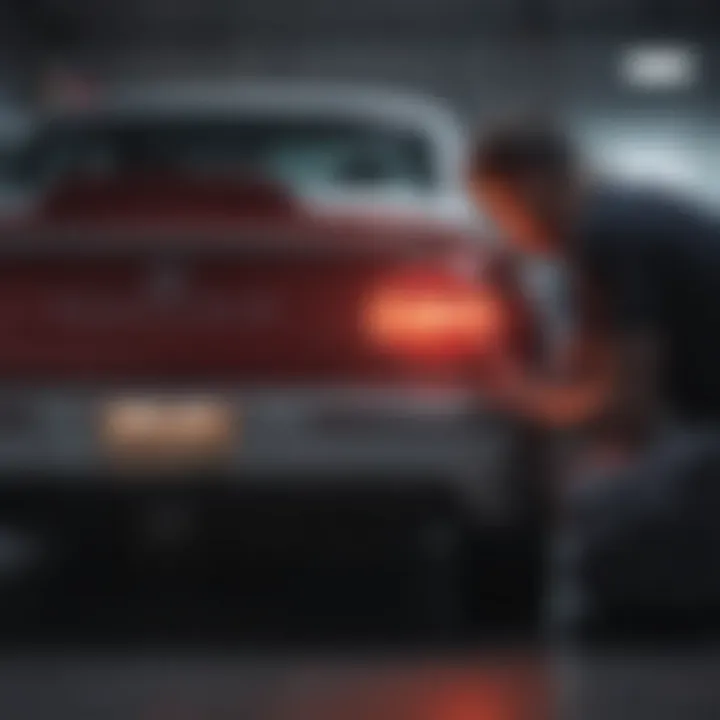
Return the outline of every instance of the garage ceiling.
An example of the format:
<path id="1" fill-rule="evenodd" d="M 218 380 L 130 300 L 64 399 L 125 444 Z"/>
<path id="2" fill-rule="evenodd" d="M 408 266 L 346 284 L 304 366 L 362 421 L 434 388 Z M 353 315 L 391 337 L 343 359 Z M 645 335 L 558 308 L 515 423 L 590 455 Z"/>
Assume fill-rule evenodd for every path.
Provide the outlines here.
<path id="1" fill-rule="evenodd" d="M 167 0 L 5 0 L 6 27 L 11 35 L 38 37 L 59 45 L 80 47 L 89 44 L 142 42 L 147 38 L 163 44 L 207 42 L 210 38 L 220 42 L 233 38 L 262 34 L 335 32 L 353 35 L 359 32 L 378 33 L 518 33 L 615 33 L 644 34 L 664 32 L 698 34 L 714 33 L 714 24 L 720 17 L 720 10 L 714 0 L 361 0 Z"/>
<path id="2" fill-rule="evenodd" d="M 383 68 L 398 66 L 398 76 L 405 77 L 401 57 L 391 57 L 393 48 L 415 46 L 415 56 L 425 56 L 424 64 L 415 57 L 406 60 L 428 77 L 435 73 L 434 62 L 443 64 L 442 86 L 447 86 L 452 53 L 464 54 L 494 41 L 516 40 L 521 49 L 534 39 L 548 47 L 591 44 L 597 39 L 661 36 L 689 36 L 712 40 L 720 23 L 720 3 L 712 0 L 360 0 L 126 0 L 3 0 L 0 4 L 0 69 L 13 67 L 8 76 L 23 76 L 54 57 L 77 60 L 89 67 L 146 67 L 166 63 L 179 67 L 197 65 L 213 59 L 212 72 L 220 72 L 235 56 L 244 70 L 287 73 L 311 54 L 316 60 L 330 45 L 331 57 L 344 56 L 343 74 L 353 75 L 353 62 L 365 76 L 373 58 L 364 57 L 352 62 L 349 56 L 371 46 L 383 45 Z M 466 58 L 457 58 L 457 67 L 467 67 Z M 437 53 L 416 50 L 437 45 Z M 571 78 L 574 87 L 583 87 L 584 83 Z M 270 58 L 278 58 L 279 68 L 273 67 Z M 531 69 L 535 62 L 531 57 L 525 64 Z M 561 71 L 572 75 L 572 66 Z M 453 76 L 453 83 L 465 82 Z"/>

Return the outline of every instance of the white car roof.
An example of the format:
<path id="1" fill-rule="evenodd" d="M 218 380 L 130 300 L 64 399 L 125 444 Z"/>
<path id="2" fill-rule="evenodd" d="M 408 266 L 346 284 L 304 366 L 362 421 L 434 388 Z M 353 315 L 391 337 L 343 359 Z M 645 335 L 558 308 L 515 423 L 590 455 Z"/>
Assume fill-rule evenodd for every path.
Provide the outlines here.
<path id="1" fill-rule="evenodd" d="M 288 117 L 357 118 L 421 132 L 435 146 L 441 182 L 438 192 L 457 198 L 463 195 L 467 140 L 464 128 L 455 115 L 441 100 L 425 95 L 392 88 L 343 83 L 307 81 L 249 80 L 250 81 L 138 82 L 116 85 L 81 107 L 58 107 L 47 112 L 50 117 L 85 119 L 90 122 L 116 118 L 134 120 L 164 117 L 195 118 L 280 115 Z M 428 199 L 423 197 L 412 204 L 421 207 Z"/>
<path id="2" fill-rule="evenodd" d="M 239 112 L 258 113 L 270 110 L 301 114 L 360 115 L 371 118 L 393 120 L 410 124 L 425 123 L 447 126 L 457 132 L 462 131 L 453 113 L 439 100 L 418 94 L 387 88 L 368 87 L 342 83 L 274 81 L 245 81 L 237 82 L 151 83 L 120 85 L 99 102 L 99 107 L 108 112 L 140 114 L 152 114 L 170 112 L 235 113 Z"/>
<path id="3" fill-rule="evenodd" d="M 380 123 L 391 124 L 428 133 L 444 145 L 451 155 L 461 152 L 465 139 L 464 129 L 452 111 L 440 100 L 420 94 L 389 88 L 370 87 L 353 84 L 301 81 L 252 81 L 233 82 L 158 82 L 119 84 L 81 108 L 59 108 L 50 112 L 50 116 L 95 118 L 120 117 L 139 119 L 143 117 L 178 116 L 259 115 L 277 113 L 287 116 L 322 116 L 340 118 L 362 118 Z"/>

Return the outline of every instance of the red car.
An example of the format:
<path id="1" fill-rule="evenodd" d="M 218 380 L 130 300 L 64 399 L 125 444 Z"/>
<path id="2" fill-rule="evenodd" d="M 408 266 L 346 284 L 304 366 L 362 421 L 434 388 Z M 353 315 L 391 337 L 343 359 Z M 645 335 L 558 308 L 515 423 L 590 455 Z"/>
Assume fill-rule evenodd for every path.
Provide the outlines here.
<path id="1" fill-rule="evenodd" d="M 0 250 L 0 368 L 4 389 L 0 401 L 0 555 L 4 632 L 26 636 L 104 639 L 272 637 L 333 638 L 370 633 L 379 638 L 474 629 L 498 632 L 532 622 L 539 544 L 528 511 L 526 433 L 484 408 L 483 385 L 504 353 L 532 353 L 532 322 L 517 287 L 471 229 L 409 213 L 396 217 L 358 212 L 321 212 L 272 180 L 251 174 L 207 173 L 129 163 L 120 171 L 64 177 L 37 202 L 30 216 L 5 222 Z"/>

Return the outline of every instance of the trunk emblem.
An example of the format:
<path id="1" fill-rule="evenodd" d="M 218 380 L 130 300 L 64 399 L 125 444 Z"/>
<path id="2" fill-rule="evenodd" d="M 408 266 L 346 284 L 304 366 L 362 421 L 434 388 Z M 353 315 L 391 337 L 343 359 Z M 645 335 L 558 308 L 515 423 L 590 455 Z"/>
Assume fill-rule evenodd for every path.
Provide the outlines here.
<path id="1" fill-rule="evenodd" d="M 178 264 L 164 264 L 156 268 L 151 271 L 150 285 L 151 293 L 157 304 L 164 306 L 175 305 L 179 303 L 187 294 L 187 290 L 188 280 L 186 271 Z"/>
<path id="2" fill-rule="evenodd" d="M 171 312 L 180 311 L 187 322 L 200 322 L 207 327 L 243 327 L 247 329 L 258 329 L 271 326 L 277 322 L 281 312 L 280 300 L 273 291 L 260 287 L 246 288 L 239 292 L 228 293 L 227 289 L 204 288 L 200 287 L 193 293 L 192 278 L 188 269 L 177 263 L 168 263 L 151 269 L 149 281 L 150 295 L 156 308 Z"/>

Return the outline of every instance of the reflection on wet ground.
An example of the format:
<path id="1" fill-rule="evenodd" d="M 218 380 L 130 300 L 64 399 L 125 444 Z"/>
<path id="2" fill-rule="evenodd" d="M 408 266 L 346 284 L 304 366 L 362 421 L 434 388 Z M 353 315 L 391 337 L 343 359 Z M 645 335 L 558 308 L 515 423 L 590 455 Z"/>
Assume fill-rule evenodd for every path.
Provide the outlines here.
<path id="1" fill-rule="evenodd" d="M 429 660 L 347 660 L 279 661 L 261 657 L 243 660 L 208 660 L 89 657 L 71 659 L 58 656 L 39 658 L 5 658 L 0 665 L 0 717 L 18 720 L 246 720 L 547 720 L 550 699 L 542 662 L 510 655 L 493 659 Z"/>
<path id="2" fill-rule="evenodd" d="M 292 659 L 264 656 L 197 658 L 174 656 L 30 656 L 4 657 L 0 662 L 0 718 L 10 720 L 555 720 L 716 720 L 720 715 L 720 658 L 712 655 L 635 655 L 619 652 L 597 656 L 502 653 L 492 656 L 435 659 L 339 658 Z"/>

